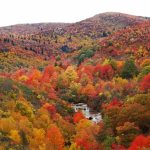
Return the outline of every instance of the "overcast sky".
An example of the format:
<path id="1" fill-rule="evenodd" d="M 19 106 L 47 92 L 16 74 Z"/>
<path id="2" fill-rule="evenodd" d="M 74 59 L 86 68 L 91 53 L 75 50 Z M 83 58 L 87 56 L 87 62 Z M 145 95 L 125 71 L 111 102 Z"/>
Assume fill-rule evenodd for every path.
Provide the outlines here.
<path id="1" fill-rule="evenodd" d="M 150 0 L 0 0 L 0 26 L 13 25 L 13 24 L 28 23 L 50 22 L 76 22 L 87 18 L 100 13 L 107 12 L 119 12 L 136 15 L 141 16 L 145 16 L 150 17 Z"/>

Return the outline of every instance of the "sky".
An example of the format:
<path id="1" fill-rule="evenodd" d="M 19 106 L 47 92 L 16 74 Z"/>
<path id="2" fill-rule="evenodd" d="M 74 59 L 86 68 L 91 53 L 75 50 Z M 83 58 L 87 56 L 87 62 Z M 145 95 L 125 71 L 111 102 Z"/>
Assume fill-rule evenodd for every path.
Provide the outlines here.
<path id="1" fill-rule="evenodd" d="M 88 18 L 100 13 L 109 12 L 118 12 L 135 15 L 140 16 L 145 16 L 150 17 L 150 11 L 149 6 L 150 0 L 0 0 L 0 26 L 5 26 L 17 24 L 28 23 L 52 22 L 66 22 L 70 23 L 80 21 L 84 19 Z"/>

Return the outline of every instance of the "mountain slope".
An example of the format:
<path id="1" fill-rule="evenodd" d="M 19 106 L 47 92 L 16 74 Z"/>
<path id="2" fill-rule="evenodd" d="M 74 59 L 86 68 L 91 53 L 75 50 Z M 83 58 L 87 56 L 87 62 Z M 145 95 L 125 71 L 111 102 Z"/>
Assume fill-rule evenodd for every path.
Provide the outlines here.
<path id="1" fill-rule="evenodd" d="M 107 46 L 111 41 L 115 40 L 114 45 L 124 37 L 124 43 L 120 42 L 119 44 L 123 50 L 129 37 L 128 33 L 134 36 L 134 32 L 136 32 L 135 39 L 131 39 L 133 43 L 133 46 L 138 44 L 138 41 L 136 42 L 133 41 L 137 39 L 137 37 L 144 40 L 145 39 L 141 37 L 139 32 L 143 32 L 141 36 L 145 36 L 142 29 L 147 30 L 148 26 L 144 26 L 145 22 L 148 22 L 149 18 L 135 16 L 119 13 L 107 13 L 99 14 L 95 16 L 79 22 L 71 24 L 57 23 L 48 23 L 17 25 L 8 27 L 0 28 L 0 52 L 10 52 L 13 48 L 13 52 L 17 51 L 16 52 L 28 57 L 30 52 L 31 57 L 33 55 L 41 58 L 42 59 L 49 60 L 58 56 L 62 59 L 71 59 L 71 61 L 76 57 L 86 53 L 85 50 L 98 50 L 102 46 L 101 50 L 104 54 L 109 55 L 115 50 L 119 48 L 117 47 Z M 99 57 L 99 51 L 95 54 Z M 99 40 L 104 42 L 99 44 Z M 138 31 L 134 31 L 134 26 L 136 25 L 135 30 Z M 131 27 L 132 33 L 129 33 Z M 96 52 L 89 52 L 93 54 L 91 56 Z M 147 43 L 148 44 L 148 41 L 144 41 Z M 107 51 L 104 49 L 108 48 Z M 119 37 L 122 36 L 122 38 Z"/>
<path id="2" fill-rule="evenodd" d="M 99 39 L 99 47 L 90 58 L 86 57 L 81 61 L 85 63 L 84 64 L 88 63 L 92 61 L 92 63 L 99 61 L 104 61 L 105 58 L 113 58 L 118 60 L 122 60 L 124 61 L 131 57 L 132 57 L 136 60 L 139 61 L 147 58 L 148 60 L 150 57 L 150 21 L 147 21 L 131 26 L 124 29 L 119 30 L 116 32 L 115 32 L 107 37 Z M 81 57 L 83 53 L 82 52 L 78 54 L 76 58 L 79 62 Z M 73 56 L 76 54 L 72 54 Z"/>
<path id="3" fill-rule="evenodd" d="M 107 36 L 107 34 L 113 33 L 119 29 L 126 28 L 126 27 L 134 25 L 142 22 L 148 20 L 147 18 L 130 15 L 121 13 L 109 12 L 108 13 L 104 13 L 96 15 L 95 16 L 82 21 L 76 23 L 72 25 L 67 26 L 68 30 L 68 32 L 74 33 L 78 33 L 79 32 L 83 34 L 92 36 L 94 39 L 94 37 L 98 38 L 100 37 Z"/>

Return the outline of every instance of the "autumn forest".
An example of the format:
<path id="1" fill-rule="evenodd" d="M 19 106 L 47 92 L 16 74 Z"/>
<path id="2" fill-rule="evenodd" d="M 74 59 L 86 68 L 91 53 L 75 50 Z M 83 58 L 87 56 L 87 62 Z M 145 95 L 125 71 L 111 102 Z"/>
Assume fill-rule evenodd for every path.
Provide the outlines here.
<path id="1" fill-rule="evenodd" d="M 76 23 L 52 23 L 24 24 L 5 27 L 0 27 L 0 150 L 150 150 L 150 18 L 146 17 L 140 17 L 119 13 L 103 13 Z M 85 110 L 79 109 L 76 111 L 73 106 L 80 104 L 85 104 L 89 107 L 90 114 L 100 114 L 101 120 L 94 122 L 92 116 L 85 115 Z"/>

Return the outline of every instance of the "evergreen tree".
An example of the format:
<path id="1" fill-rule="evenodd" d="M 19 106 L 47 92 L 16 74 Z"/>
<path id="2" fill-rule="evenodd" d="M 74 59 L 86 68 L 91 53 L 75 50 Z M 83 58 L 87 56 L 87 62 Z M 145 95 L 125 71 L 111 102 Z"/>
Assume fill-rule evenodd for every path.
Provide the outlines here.
<path id="1" fill-rule="evenodd" d="M 133 59 L 130 59 L 126 61 L 123 67 L 122 72 L 121 74 L 122 78 L 128 78 L 126 79 L 133 78 L 136 74 L 137 76 L 138 71 Z"/>

